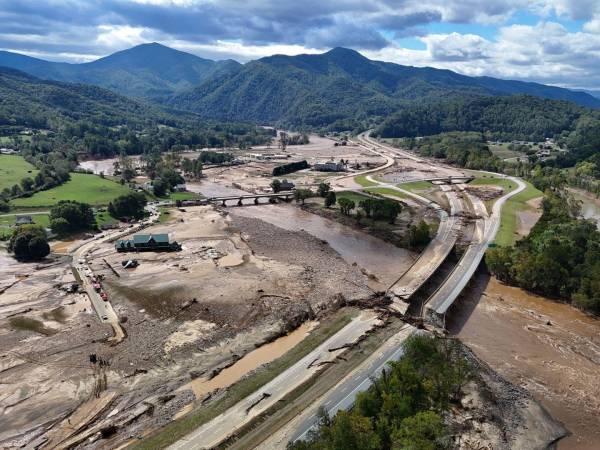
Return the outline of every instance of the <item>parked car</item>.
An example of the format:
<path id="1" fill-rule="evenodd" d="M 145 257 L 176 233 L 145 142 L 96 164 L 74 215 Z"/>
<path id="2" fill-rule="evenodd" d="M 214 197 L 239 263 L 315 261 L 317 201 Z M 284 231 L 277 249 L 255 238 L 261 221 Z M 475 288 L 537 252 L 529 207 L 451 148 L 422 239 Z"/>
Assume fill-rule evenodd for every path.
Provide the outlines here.
<path id="1" fill-rule="evenodd" d="M 107 296 L 106 292 L 102 292 L 101 291 L 100 296 L 102 299 L 102 300 L 106 301 L 108 300 L 108 296 Z"/>
<path id="2" fill-rule="evenodd" d="M 96 292 L 100 292 L 101 290 L 101 285 L 99 283 L 95 282 L 92 285 L 94 289 Z"/>

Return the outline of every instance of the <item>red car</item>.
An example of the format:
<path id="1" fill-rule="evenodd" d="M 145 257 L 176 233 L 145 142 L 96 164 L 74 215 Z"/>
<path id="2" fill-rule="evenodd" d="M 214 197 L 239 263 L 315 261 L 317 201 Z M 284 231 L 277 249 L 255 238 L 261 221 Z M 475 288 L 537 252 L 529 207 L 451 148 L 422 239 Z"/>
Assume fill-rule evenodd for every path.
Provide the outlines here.
<path id="1" fill-rule="evenodd" d="M 107 294 L 105 292 L 101 292 L 100 295 L 101 298 L 105 301 L 109 300 L 108 299 Z"/>

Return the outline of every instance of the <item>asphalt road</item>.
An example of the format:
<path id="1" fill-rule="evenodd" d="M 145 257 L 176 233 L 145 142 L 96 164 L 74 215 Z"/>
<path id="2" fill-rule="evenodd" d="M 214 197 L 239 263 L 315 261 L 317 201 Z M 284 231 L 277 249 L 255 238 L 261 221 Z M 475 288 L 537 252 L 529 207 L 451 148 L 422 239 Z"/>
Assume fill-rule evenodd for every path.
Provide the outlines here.
<path id="1" fill-rule="evenodd" d="M 318 347 L 268 383 L 220 415 L 195 430 L 169 447 L 170 450 L 176 450 L 201 449 L 214 447 L 227 438 L 239 428 L 247 423 L 252 419 L 272 406 L 290 392 L 312 377 L 319 369 L 318 363 L 333 360 L 343 349 L 329 352 L 329 349 L 338 348 L 346 344 L 353 343 L 368 330 L 372 328 L 378 321 L 375 314 L 371 312 L 364 312 Z M 262 398 L 265 393 L 271 395 L 252 407 L 256 403 Z"/>
<path id="2" fill-rule="evenodd" d="M 354 403 L 358 393 L 367 389 L 371 386 L 373 377 L 378 377 L 389 362 L 400 359 L 403 353 L 403 344 L 417 329 L 407 323 L 398 333 L 388 340 L 374 353 L 339 383 L 334 388 L 289 425 L 295 430 L 288 438 L 292 441 L 302 440 L 306 438 L 310 430 L 316 426 L 318 421 L 318 410 L 322 406 L 332 418 L 338 411 L 349 409 Z"/>
<path id="3" fill-rule="evenodd" d="M 494 240 L 500 225 L 502 207 L 507 200 L 525 189 L 527 185 L 520 179 L 508 177 L 517 184 L 517 188 L 500 198 L 494 203 L 491 216 L 489 218 L 482 200 L 470 195 L 470 198 L 476 214 L 483 218 L 476 220 L 476 228 L 473 242 L 467 249 L 459 262 L 450 275 L 435 293 L 431 296 L 426 305 L 426 316 L 442 327 L 444 326 L 445 314 L 465 287 L 477 269 L 490 243 Z M 497 174 L 497 176 L 505 177 Z"/>
<path id="4" fill-rule="evenodd" d="M 91 276 L 87 275 L 93 273 L 86 262 L 84 262 L 86 255 L 95 249 L 98 244 L 118 239 L 120 237 L 133 233 L 153 223 L 158 219 L 159 215 L 156 207 L 152 206 L 146 207 L 150 213 L 150 217 L 133 228 L 104 233 L 85 242 L 73 251 L 71 264 L 73 268 L 77 272 L 88 295 L 91 303 L 101 322 L 110 324 L 114 331 L 113 341 L 120 342 L 124 339 L 125 334 L 120 325 L 118 316 L 114 310 L 110 301 L 104 301 L 94 289 L 91 283 Z"/>

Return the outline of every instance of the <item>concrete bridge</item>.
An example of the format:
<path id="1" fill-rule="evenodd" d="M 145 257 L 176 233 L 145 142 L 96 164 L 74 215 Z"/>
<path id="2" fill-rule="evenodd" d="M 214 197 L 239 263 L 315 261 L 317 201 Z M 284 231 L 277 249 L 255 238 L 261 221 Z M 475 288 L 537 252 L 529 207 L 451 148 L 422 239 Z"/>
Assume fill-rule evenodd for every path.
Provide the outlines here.
<path id="1" fill-rule="evenodd" d="M 237 206 L 244 206 L 243 200 L 253 200 L 254 205 L 258 205 L 260 199 L 265 198 L 269 200 L 269 203 L 274 203 L 278 200 L 282 200 L 288 202 L 292 200 L 294 196 L 294 191 L 283 191 L 285 192 L 272 193 L 237 195 L 214 197 L 206 199 L 210 203 L 216 203 L 221 202 L 222 206 L 226 207 L 228 201 L 237 201 Z"/>
<path id="2" fill-rule="evenodd" d="M 437 182 L 449 184 L 453 184 L 468 183 L 476 178 L 473 176 L 449 176 L 447 177 L 439 177 L 420 179 L 414 181 L 420 181 Z"/>

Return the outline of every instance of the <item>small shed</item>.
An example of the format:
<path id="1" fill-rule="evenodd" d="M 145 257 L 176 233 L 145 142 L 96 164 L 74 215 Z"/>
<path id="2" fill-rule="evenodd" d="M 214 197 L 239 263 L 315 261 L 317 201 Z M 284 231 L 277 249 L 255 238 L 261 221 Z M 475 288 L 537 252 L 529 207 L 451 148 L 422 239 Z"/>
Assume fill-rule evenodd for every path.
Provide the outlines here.
<path id="1" fill-rule="evenodd" d="M 24 225 L 33 224 L 35 223 L 31 215 L 17 215 L 15 221 L 15 226 L 19 226 Z"/>

